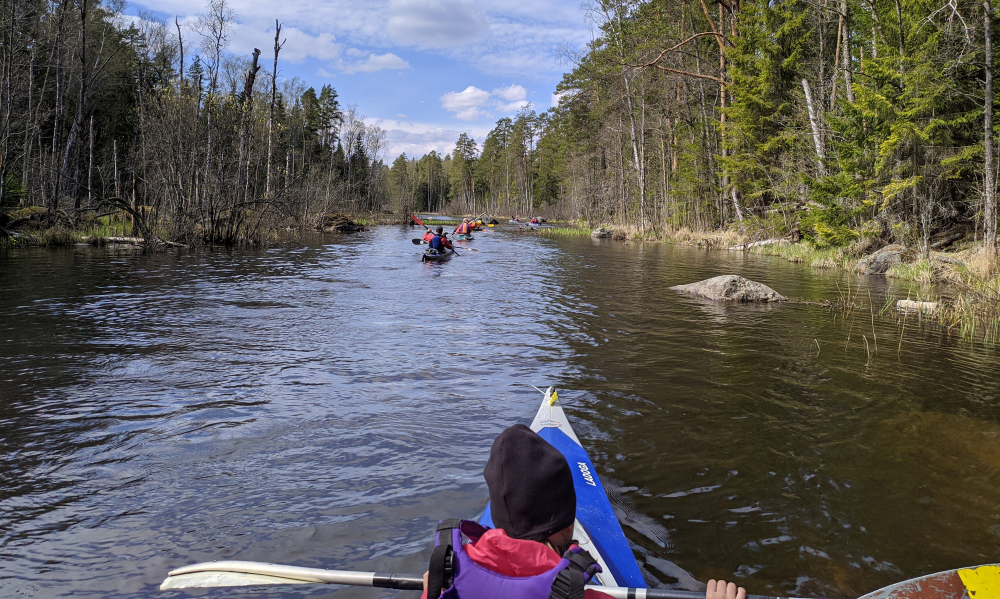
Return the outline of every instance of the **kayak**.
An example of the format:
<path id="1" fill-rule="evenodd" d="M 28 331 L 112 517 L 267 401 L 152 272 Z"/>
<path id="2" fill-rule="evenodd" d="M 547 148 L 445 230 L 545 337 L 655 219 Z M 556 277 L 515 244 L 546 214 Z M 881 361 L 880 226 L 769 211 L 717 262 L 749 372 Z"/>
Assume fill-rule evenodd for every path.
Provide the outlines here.
<path id="1" fill-rule="evenodd" d="M 427 249 L 422 256 L 422 262 L 427 262 L 431 261 L 436 262 L 441 262 L 449 260 L 455 252 L 453 250 L 449 250 L 442 252 L 432 249 Z"/>
<path id="2" fill-rule="evenodd" d="M 530 427 L 564 455 L 571 467 L 577 499 L 574 539 L 597 560 L 604 571 L 595 578 L 602 585 L 608 587 L 625 587 L 645 589 L 646 583 L 601 482 L 590 459 L 568 421 L 554 389 L 550 386 Z M 480 521 L 485 526 L 493 527 L 490 506 L 488 504 Z"/>
<path id="3" fill-rule="evenodd" d="M 455 234 L 452 238 L 453 240 L 458 241 L 470 241 L 474 239 L 475 238 L 471 235 L 465 234 Z"/>
<path id="4" fill-rule="evenodd" d="M 996 597 L 996 589 L 1000 588 L 1000 564 L 989 564 L 976 567 L 954 569 L 903 581 L 864 595 L 859 599 L 952 599 Z"/>

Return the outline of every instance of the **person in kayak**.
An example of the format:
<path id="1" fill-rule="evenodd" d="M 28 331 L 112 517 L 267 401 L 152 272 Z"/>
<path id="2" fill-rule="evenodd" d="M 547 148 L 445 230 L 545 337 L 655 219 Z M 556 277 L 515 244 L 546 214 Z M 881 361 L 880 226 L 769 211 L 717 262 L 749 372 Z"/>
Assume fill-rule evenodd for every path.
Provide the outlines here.
<path id="1" fill-rule="evenodd" d="M 451 599 L 472 599 L 502 597 L 525 599 L 579 596 L 580 587 L 601 569 L 590 554 L 580 549 L 573 538 L 576 515 L 576 496 L 571 468 L 562 453 L 525 425 L 517 424 L 505 430 L 494 440 L 484 474 L 488 486 L 492 519 L 496 528 L 486 529 L 471 521 L 444 521 L 438 527 L 438 542 L 428 570 L 424 575 L 424 598 L 442 596 Z M 745 590 L 732 583 L 711 580 L 706 589 L 706 599 L 745 599 Z M 454 553 L 451 563 L 457 561 L 459 575 L 449 581 L 445 555 L 453 549 Z M 584 599 L 612 599 L 610 595 L 588 588 L 583 594 Z M 471 539 L 472 543 L 462 544 L 462 532 Z M 463 562 L 477 564 L 479 568 L 463 567 Z"/>
<path id="2" fill-rule="evenodd" d="M 469 219 L 465 218 L 462 223 L 459 224 L 455 231 L 455 234 L 460 235 L 467 235 L 471 234 L 471 227 L 469 223 Z"/>
<path id="3" fill-rule="evenodd" d="M 569 571 L 576 567 L 578 586 L 601 569 L 589 554 L 580 550 L 573 539 L 576 510 L 576 494 L 569 464 L 560 452 L 528 427 L 519 424 L 506 429 L 494 440 L 484 474 L 489 490 L 492 517 L 496 528 L 484 529 L 473 522 L 445 521 L 439 526 L 439 545 L 432 556 L 430 568 L 424 576 L 424 599 L 430 596 L 466 599 L 487 598 L 502 596 L 521 599 L 548 599 L 559 582 L 570 576 Z M 441 561 L 435 562 L 443 541 L 450 540 L 456 525 L 474 542 L 465 544 L 459 550 L 451 543 L 461 574 L 452 581 L 448 580 Z M 612 599 L 609 595 L 588 589 L 583 595 L 585 599 Z M 470 561 L 481 568 L 461 567 L 461 563 Z M 569 567 L 560 561 L 565 557 L 572 560 Z M 454 524 L 450 530 L 441 527 Z"/>
<path id="4" fill-rule="evenodd" d="M 443 253 L 447 250 L 454 249 L 451 243 L 443 231 L 443 227 L 439 225 L 436 229 L 434 235 L 429 242 L 430 249 L 433 249 L 439 252 Z"/>

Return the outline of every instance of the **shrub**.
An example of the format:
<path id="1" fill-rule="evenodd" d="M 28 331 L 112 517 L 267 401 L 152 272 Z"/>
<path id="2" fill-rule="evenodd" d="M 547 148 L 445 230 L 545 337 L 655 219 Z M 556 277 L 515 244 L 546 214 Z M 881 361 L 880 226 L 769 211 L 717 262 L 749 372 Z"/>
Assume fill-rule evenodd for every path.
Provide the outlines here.
<path id="1" fill-rule="evenodd" d="M 814 209 L 807 215 L 801 218 L 800 223 L 803 236 L 815 246 L 821 248 L 841 247 L 850 243 L 859 237 L 858 233 L 849 227 L 848 223 L 849 219 L 847 213 L 841 206 L 835 204 L 827 207 Z"/>

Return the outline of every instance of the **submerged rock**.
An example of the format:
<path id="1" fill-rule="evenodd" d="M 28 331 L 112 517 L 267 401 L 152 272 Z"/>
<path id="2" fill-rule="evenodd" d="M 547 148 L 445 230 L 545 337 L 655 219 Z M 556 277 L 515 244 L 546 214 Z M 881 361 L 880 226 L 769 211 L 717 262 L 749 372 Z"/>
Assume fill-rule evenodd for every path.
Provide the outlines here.
<path id="1" fill-rule="evenodd" d="M 761 302 L 778 302 L 783 301 L 787 299 L 766 285 L 735 275 L 723 275 L 699 282 L 671 287 L 670 289 L 718 301 Z"/>
<path id="2" fill-rule="evenodd" d="M 860 259 L 857 264 L 856 271 L 861 274 L 884 274 L 893 266 L 903 263 L 903 255 L 908 251 L 906 247 L 898 244 L 892 244 Z"/>

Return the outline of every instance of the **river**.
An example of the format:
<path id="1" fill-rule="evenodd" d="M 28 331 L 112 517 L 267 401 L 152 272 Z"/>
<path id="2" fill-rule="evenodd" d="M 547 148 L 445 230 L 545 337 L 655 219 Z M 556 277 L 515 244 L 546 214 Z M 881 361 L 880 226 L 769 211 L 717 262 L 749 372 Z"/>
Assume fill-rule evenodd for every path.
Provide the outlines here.
<path id="1" fill-rule="evenodd" d="M 896 581 L 939 570 L 1000 560 L 1000 374 L 995 351 L 970 345 L 933 327 L 897 324 L 865 313 L 845 315 L 813 305 L 745 306 L 716 304 L 674 294 L 668 286 L 733 272 L 768 284 L 789 298 L 835 299 L 850 286 L 879 298 L 906 288 L 765 257 L 676 246 L 485 231 L 447 264 L 420 264 L 415 229 L 384 227 L 352 236 L 317 237 L 300 247 L 250 251 L 174 252 L 147 256 L 109 248 L 27 249 L 0 255 L 0 597 L 188 597 L 192 593 L 155 591 L 169 569 L 198 561 L 241 559 L 340 569 L 422 572 L 437 519 L 475 516 L 485 505 L 482 472 L 493 436 L 515 422 L 529 423 L 542 396 L 529 385 L 555 385 L 610 494 L 649 583 L 691 589 L 711 577 L 735 578 L 752 593 L 852 597 Z M 196 596 L 384 597 L 389 591 L 309 586 L 201 591 Z"/>

